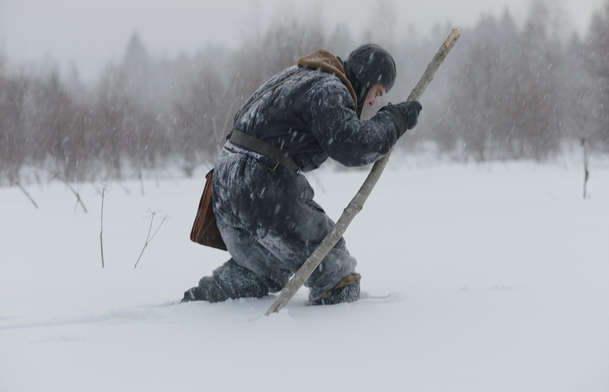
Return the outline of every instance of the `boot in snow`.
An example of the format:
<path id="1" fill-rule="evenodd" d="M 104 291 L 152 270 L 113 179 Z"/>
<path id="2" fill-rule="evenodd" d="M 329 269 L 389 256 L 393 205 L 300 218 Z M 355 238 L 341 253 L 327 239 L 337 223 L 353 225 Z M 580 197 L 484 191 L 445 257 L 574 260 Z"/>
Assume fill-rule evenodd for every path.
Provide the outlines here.
<path id="1" fill-rule="evenodd" d="M 259 278 L 252 272 L 238 265 L 231 259 L 213 272 L 212 276 L 207 276 L 200 279 L 198 286 L 192 288 L 186 291 L 181 302 L 199 301 L 220 302 L 229 299 L 233 299 L 249 297 L 254 297 L 258 298 L 266 296 L 271 288 L 266 282 Z"/>
<path id="2" fill-rule="evenodd" d="M 358 300 L 360 296 L 360 285 L 361 275 L 357 273 L 353 273 L 343 278 L 333 289 L 319 293 L 312 289 L 309 296 L 310 303 L 314 305 L 330 305 L 348 302 L 353 302 Z"/>
<path id="3" fill-rule="evenodd" d="M 229 297 L 217 283 L 213 277 L 203 277 L 200 281 L 198 286 L 192 288 L 186 291 L 181 302 L 200 301 L 219 302 L 227 300 Z"/>

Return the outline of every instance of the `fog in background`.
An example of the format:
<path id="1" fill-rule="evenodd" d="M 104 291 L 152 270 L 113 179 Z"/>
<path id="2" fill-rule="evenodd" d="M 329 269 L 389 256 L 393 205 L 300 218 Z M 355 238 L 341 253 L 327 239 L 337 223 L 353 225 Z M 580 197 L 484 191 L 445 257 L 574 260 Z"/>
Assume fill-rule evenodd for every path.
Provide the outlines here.
<path id="1" fill-rule="evenodd" d="M 405 99 L 435 52 L 456 23 L 463 27 L 463 36 L 422 99 L 424 109 L 417 131 L 399 141 L 397 152 L 425 152 L 452 159 L 478 161 L 523 159 L 546 160 L 578 147 L 582 141 L 599 153 L 609 153 L 609 0 L 587 1 L 585 6 L 570 0 L 559 2 L 513 0 L 508 10 L 501 1 L 464 0 L 457 2 L 426 0 L 423 5 L 409 2 L 334 2 L 328 6 L 317 3 L 267 1 L 251 2 L 230 0 L 209 4 L 187 0 L 163 3 L 157 0 L 128 2 L 59 0 L 52 2 L 3 0 L 0 27 L 0 184 L 20 184 L 52 177 L 68 181 L 91 181 L 140 177 L 176 166 L 189 177 L 200 164 L 213 162 L 231 126 L 233 113 L 266 78 L 295 63 L 297 58 L 321 46 L 343 56 L 362 42 L 378 42 L 395 56 L 399 76 L 387 99 L 395 103 Z"/>
<path id="2" fill-rule="evenodd" d="M 330 2 L 318 0 L 226 0 L 220 1 L 188 0 L 0 0 L 0 40 L 9 56 L 19 61 L 32 61 L 48 55 L 64 66 L 75 65 L 85 80 L 92 81 L 109 61 L 118 61 L 123 53 L 126 41 L 132 32 L 138 31 L 153 54 L 173 56 L 182 51 L 193 52 L 210 43 L 237 47 L 243 38 L 263 29 L 273 20 L 289 14 L 314 17 L 323 19 L 325 29 L 331 29 L 338 24 L 345 24 L 355 33 L 369 27 L 370 16 L 384 1 L 338 0 Z M 427 34 L 435 24 L 450 21 L 456 25 L 466 27 L 474 25 L 482 14 L 489 13 L 499 17 L 507 7 L 517 23 L 522 24 L 530 7 L 530 0 L 428 0 L 422 1 L 403 0 L 394 2 L 395 14 L 384 17 L 396 23 L 396 31 L 403 40 L 409 39 L 404 34 L 414 30 L 421 34 Z M 550 3 L 557 13 L 562 13 L 560 22 L 565 33 L 574 29 L 581 34 L 586 33 L 593 11 L 601 6 L 603 0 L 554 0 Z"/>

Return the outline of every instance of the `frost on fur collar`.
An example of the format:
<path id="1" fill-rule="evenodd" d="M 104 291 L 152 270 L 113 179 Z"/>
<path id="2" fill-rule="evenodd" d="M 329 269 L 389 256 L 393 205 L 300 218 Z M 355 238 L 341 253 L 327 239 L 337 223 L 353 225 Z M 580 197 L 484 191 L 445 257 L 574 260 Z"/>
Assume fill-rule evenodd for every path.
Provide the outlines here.
<path id="1" fill-rule="evenodd" d="M 319 49 L 314 52 L 298 59 L 298 66 L 311 68 L 315 69 L 319 69 L 326 72 L 331 73 L 338 77 L 348 89 L 355 103 L 355 110 L 357 113 L 358 105 L 357 96 L 351 82 L 348 78 L 344 67 L 341 61 L 334 55 L 328 51 L 323 49 Z"/>

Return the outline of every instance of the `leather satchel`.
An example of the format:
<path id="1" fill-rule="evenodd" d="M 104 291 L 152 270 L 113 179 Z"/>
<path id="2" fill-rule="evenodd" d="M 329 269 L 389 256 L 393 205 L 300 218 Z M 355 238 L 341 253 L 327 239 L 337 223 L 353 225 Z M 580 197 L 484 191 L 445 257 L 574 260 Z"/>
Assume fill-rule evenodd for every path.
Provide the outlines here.
<path id="1" fill-rule="evenodd" d="M 206 176 L 206 181 L 190 236 L 192 241 L 202 245 L 211 247 L 222 250 L 228 250 L 217 227 L 216 220 L 213 212 L 212 203 L 212 190 L 213 168 Z"/>

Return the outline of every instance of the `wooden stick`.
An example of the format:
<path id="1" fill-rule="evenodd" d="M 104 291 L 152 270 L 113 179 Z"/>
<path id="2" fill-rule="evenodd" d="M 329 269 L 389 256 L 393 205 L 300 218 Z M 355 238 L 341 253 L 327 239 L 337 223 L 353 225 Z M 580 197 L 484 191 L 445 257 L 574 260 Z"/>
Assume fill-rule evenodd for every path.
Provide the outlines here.
<path id="1" fill-rule="evenodd" d="M 368 176 L 358 192 L 348 205 L 332 230 L 325 238 L 283 289 L 277 299 L 266 312 L 267 316 L 282 309 L 296 293 L 341 238 L 357 213 L 362 210 L 365 202 L 381 175 L 388 161 L 391 151 L 386 156 L 376 162 Z M 433 79 L 434 75 L 450 51 L 455 45 L 461 34 L 460 29 L 453 29 L 451 33 L 436 54 L 407 100 L 409 101 L 418 100 Z"/>

